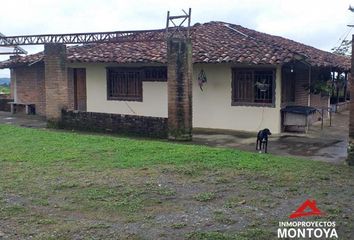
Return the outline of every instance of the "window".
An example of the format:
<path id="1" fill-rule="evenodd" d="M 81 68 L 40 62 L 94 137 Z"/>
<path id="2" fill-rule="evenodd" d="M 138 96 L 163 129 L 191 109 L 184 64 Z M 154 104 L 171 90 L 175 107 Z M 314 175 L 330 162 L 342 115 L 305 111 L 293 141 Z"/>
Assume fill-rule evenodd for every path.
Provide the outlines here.
<path id="1" fill-rule="evenodd" d="M 167 67 L 144 67 L 142 68 L 107 68 L 107 96 L 108 100 L 114 100 L 137 101 L 142 101 L 142 82 L 145 81 L 159 82 L 163 81 L 167 81 Z"/>
<path id="2" fill-rule="evenodd" d="M 119 68 L 107 68 L 107 95 L 108 100 L 115 100 L 138 101 L 142 101 L 142 90 L 141 69 L 133 69 L 129 68 L 125 69 Z"/>
<path id="3" fill-rule="evenodd" d="M 249 105 L 274 106 L 274 92 L 275 88 L 274 84 L 275 74 L 274 70 L 262 69 L 233 69 L 232 90 L 232 105 Z"/>

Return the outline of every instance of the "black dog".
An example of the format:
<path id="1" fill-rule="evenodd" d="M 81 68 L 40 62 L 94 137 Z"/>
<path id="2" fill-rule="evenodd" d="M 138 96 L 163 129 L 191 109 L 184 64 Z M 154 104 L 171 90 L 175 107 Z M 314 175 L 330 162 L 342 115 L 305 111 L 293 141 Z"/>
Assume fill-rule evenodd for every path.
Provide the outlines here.
<path id="1" fill-rule="evenodd" d="M 257 150 L 262 150 L 263 147 L 265 153 L 267 153 L 268 137 L 271 133 L 269 129 L 267 128 L 264 129 L 258 132 L 257 136 L 256 149 Z M 259 145 L 259 149 L 258 147 Z"/>

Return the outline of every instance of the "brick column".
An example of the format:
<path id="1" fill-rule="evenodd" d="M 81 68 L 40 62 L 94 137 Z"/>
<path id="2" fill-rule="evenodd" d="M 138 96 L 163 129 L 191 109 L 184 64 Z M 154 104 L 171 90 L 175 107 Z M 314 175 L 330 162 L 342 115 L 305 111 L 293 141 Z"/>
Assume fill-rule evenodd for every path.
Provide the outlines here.
<path id="1" fill-rule="evenodd" d="M 172 140 L 187 141 L 192 139 L 192 73 L 193 69 L 192 64 L 192 47 L 190 39 L 176 38 L 167 39 L 167 54 L 168 76 L 168 137 Z"/>
<path id="2" fill-rule="evenodd" d="M 351 74 L 349 86 L 350 86 L 350 97 L 351 95 L 349 106 L 349 141 L 348 152 L 347 163 L 350 165 L 354 165 L 354 96 L 354 70 L 353 72 L 354 66 L 354 34 L 352 37 L 353 41 L 352 42 L 352 48 L 351 67 Z"/>
<path id="3" fill-rule="evenodd" d="M 66 59 L 66 46 L 62 44 L 45 44 L 44 49 L 45 76 L 45 87 L 46 109 L 46 116 L 48 121 L 56 122 L 60 119 L 61 115 L 61 110 L 68 107 L 69 105 L 68 77 Z"/>

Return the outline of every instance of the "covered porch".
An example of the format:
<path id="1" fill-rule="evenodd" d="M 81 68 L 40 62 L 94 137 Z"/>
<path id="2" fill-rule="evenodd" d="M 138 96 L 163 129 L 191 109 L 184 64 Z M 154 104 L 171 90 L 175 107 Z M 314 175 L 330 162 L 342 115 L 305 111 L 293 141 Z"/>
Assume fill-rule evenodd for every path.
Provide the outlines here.
<path id="1" fill-rule="evenodd" d="M 332 66 L 315 66 L 303 60 L 294 60 L 283 65 L 282 68 L 281 106 L 282 110 L 282 131 L 307 131 L 309 125 L 330 118 L 332 113 L 347 110 L 346 105 L 348 96 L 347 92 L 348 80 L 348 74 L 349 70 L 342 67 Z M 294 108 L 294 106 L 301 106 L 301 108 Z M 344 99 L 344 102 L 340 102 L 340 99 Z M 343 98 L 338 97 L 344 94 Z M 333 104 L 334 98 L 337 101 Z M 297 111 L 292 111 L 293 108 Z"/>

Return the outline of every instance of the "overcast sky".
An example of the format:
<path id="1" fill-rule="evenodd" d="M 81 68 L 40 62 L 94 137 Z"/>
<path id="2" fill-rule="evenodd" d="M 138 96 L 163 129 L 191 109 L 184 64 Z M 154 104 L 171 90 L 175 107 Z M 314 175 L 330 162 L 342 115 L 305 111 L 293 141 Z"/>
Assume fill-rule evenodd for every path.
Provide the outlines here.
<path id="1" fill-rule="evenodd" d="M 344 37 L 350 29 L 345 25 L 354 23 L 354 14 L 347 10 L 350 4 L 354 5 L 354 1 L 342 0 L 298 0 L 294 1 L 286 0 L 180 0 L 176 1 L 160 0 L 143 1 L 139 0 L 65 0 L 57 1 L 45 0 L 13 0 L 1 2 L 0 25 L 0 32 L 8 36 L 15 35 L 53 33 L 63 33 L 132 30 L 164 28 L 166 20 L 166 13 L 169 9 L 173 15 L 181 14 L 181 9 L 192 8 L 192 24 L 218 20 L 237 24 L 260 31 L 289 38 L 328 51 L 333 47 L 339 45 L 339 39 Z M 43 47 L 28 47 L 23 47 L 31 53 L 41 51 Z M 9 72 L 5 70 L 0 70 L 0 77 L 8 76 Z M 0 56 L 0 60 L 6 59 L 6 56 Z"/>

